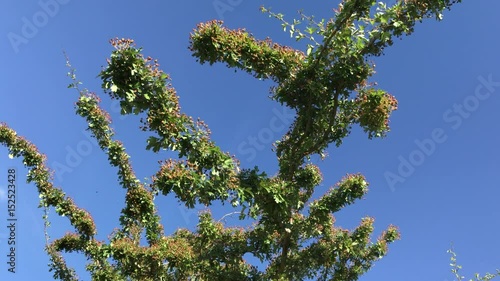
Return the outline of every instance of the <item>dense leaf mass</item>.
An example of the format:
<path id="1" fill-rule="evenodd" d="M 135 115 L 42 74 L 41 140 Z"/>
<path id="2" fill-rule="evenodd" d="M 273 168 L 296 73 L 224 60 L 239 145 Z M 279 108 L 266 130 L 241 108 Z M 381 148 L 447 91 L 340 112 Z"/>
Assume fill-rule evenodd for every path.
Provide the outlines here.
<path id="1" fill-rule="evenodd" d="M 393 96 L 367 81 L 374 73 L 374 66 L 368 58 L 381 55 L 386 47 L 392 45 L 395 38 L 412 33 L 416 22 L 429 17 L 441 19 L 443 10 L 448 9 L 460 0 L 410 0 L 398 1 L 390 7 L 372 0 L 343 0 L 330 20 L 315 22 L 312 17 L 303 16 L 291 24 L 285 21 L 283 15 L 261 8 L 282 22 L 296 39 L 311 39 L 307 52 L 274 43 L 269 39 L 259 40 L 244 29 L 231 30 L 219 20 L 199 24 L 190 36 L 190 50 L 200 63 L 225 63 L 228 67 L 245 71 L 260 79 L 272 79 L 276 84 L 271 90 L 273 100 L 296 111 L 296 117 L 288 132 L 275 144 L 280 170 L 274 177 L 259 171 L 258 167 L 240 169 L 238 160 L 218 147 L 210 138 L 210 131 L 204 123 L 181 112 L 178 97 L 168 75 L 161 71 L 156 60 L 144 56 L 131 39 L 112 39 L 111 43 L 114 48 L 106 66 L 99 75 L 103 90 L 113 98 L 119 100 L 122 114 L 141 114 L 141 131 L 151 134 L 146 138 L 146 149 L 156 152 L 167 150 L 178 152 L 178 159 L 164 159 L 148 185 L 137 179 L 123 144 L 115 139 L 109 116 L 100 106 L 100 98 L 93 93 L 77 89 L 80 93 L 75 111 L 87 121 L 88 129 L 106 154 L 110 165 L 116 168 L 119 185 L 126 190 L 125 204 L 120 219 L 120 226 L 109 237 L 109 241 L 97 241 L 94 220 L 59 188 L 54 186 L 44 157 L 33 144 L 18 135 L 6 124 L 0 124 L 0 142 L 7 147 L 13 157 L 20 157 L 29 169 L 28 180 L 37 186 L 43 208 L 55 208 L 57 215 L 68 217 L 74 231 L 49 242 L 46 249 L 51 258 L 50 269 L 58 280 L 78 280 L 75 271 L 67 266 L 62 254 L 66 252 L 80 252 L 88 258 L 87 269 L 94 280 L 303 280 L 309 278 L 320 280 L 355 280 L 387 253 L 387 245 L 400 238 L 396 227 L 390 226 L 373 242 L 369 239 L 373 231 L 374 218 L 364 217 L 357 228 L 350 231 L 335 225 L 334 213 L 362 198 L 368 189 L 368 183 L 362 174 L 348 174 L 317 200 L 310 199 L 315 189 L 323 180 L 320 169 L 308 160 L 315 154 L 323 156 L 330 143 L 340 146 L 356 123 L 367 133 L 369 138 L 382 137 L 389 131 L 389 116 L 398 106 Z M 229 204 L 240 213 L 240 220 L 255 221 L 250 227 L 226 227 L 223 222 L 214 220 L 210 212 L 200 213 L 197 230 L 178 229 L 173 235 L 165 235 L 153 200 L 160 194 L 165 195 L 174 194 L 185 207 L 192 208 L 198 203 L 209 205 L 216 200 Z M 268 267 L 261 271 L 243 257 L 249 254 L 259 259 Z M 304 33 L 297 27 L 302 21 L 307 23 Z"/>

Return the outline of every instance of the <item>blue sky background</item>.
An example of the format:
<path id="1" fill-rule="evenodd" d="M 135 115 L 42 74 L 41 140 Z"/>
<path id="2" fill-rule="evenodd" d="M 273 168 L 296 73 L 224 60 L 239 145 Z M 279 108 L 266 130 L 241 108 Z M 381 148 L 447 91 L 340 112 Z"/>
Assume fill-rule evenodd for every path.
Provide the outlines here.
<path id="1" fill-rule="evenodd" d="M 466 277 L 500 268 L 499 216 L 500 176 L 500 128 L 498 124 L 500 100 L 500 40 L 498 35 L 500 0 L 468 0 L 446 13 L 443 22 L 429 20 L 417 25 L 415 33 L 386 50 L 386 55 L 375 59 L 377 73 L 374 77 L 379 86 L 397 97 L 400 107 L 393 115 L 389 137 L 370 141 L 357 128 L 340 148 L 329 148 L 329 158 L 319 163 L 325 180 L 314 197 L 322 195 L 346 173 L 363 172 L 370 183 L 370 191 L 366 198 L 336 214 L 337 225 L 352 229 L 367 215 L 375 217 L 375 237 L 390 224 L 398 225 L 403 239 L 391 245 L 389 253 L 359 280 L 395 280 L 452 280 L 447 250 L 452 242 Z M 280 28 L 280 23 L 258 12 L 263 3 L 293 19 L 300 8 L 318 18 L 330 16 L 339 1 L 217 1 L 99 1 L 43 0 L 39 1 L 3 1 L 0 11 L 0 119 L 38 146 L 39 150 L 48 156 L 48 165 L 56 169 L 55 184 L 63 188 L 80 206 L 90 211 L 97 224 L 100 238 L 104 240 L 118 222 L 119 212 L 124 203 L 123 191 L 117 184 L 115 169 L 109 167 L 105 156 L 85 133 L 86 123 L 73 111 L 78 92 L 67 88 L 69 80 L 62 50 L 66 51 L 84 87 L 101 95 L 100 82 L 96 77 L 112 49 L 107 40 L 114 37 L 133 37 L 146 54 L 159 59 L 162 69 L 171 75 L 184 112 L 207 122 L 218 145 L 240 158 L 242 167 L 259 166 L 271 175 L 275 173 L 277 161 L 271 150 L 271 142 L 281 137 L 291 121 L 290 113 L 268 98 L 269 82 L 256 80 L 247 74 L 231 70 L 222 65 L 199 65 L 187 50 L 189 34 L 197 23 L 213 19 L 223 19 L 229 28 L 245 27 L 258 38 L 270 37 L 281 44 L 297 44 Z M 52 280 L 44 245 L 42 210 L 37 208 L 38 195 L 34 186 L 25 184 L 26 171 L 18 159 L 10 160 L 6 149 L 0 146 L 0 280 Z M 119 117 L 117 105 L 103 96 L 103 106 L 111 112 L 118 138 L 124 142 L 138 176 L 144 178 L 154 174 L 158 168 L 157 160 L 169 155 L 144 152 L 146 135 L 140 133 L 136 117 Z M 6 190 L 8 167 L 16 167 L 18 176 L 17 207 L 17 274 L 7 273 Z M 199 209 L 190 211 L 179 207 L 174 197 L 157 200 L 167 233 L 179 227 L 195 228 Z M 50 234 L 55 238 L 72 229 L 65 218 L 57 218 L 52 211 Z M 79 270 L 85 259 L 76 255 L 69 255 L 69 259 Z M 11 41 L 13 34 L 25 37 L 24 43 L 14 45 Z M 215 217 L 221 217 L 232 210 L 217 208 L 213 211 Z M 35 30 L 22 30 L 27 21 L 38 23 Z M 227 4 L 231 9 L 218 12 L 214 4 Z M 57 4 L 47 13 L 40 3 Z M 398 181 L 386 180 L 389 174 L 400 177 Z M 80 270 L 80 277 L 88 281 L 88 276 Z M 250 144 L 251 138 L 258 139 L 258 145 Z M 228 218 L 227 222 L 233 224 L 238 221 Z M 427 143 L 426 149 L 416 143 Z"/>

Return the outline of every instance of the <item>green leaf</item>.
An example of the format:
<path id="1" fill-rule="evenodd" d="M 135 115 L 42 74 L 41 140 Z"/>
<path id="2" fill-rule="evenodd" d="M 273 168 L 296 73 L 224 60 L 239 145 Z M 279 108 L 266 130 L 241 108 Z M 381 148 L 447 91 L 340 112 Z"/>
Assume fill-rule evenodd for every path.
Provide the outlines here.
<path id="1" fill-rule="evenodd" d="M 306 33 L 307 32 L 310 34 L 312 34 L 316 32 L 317 28 L 311 27 L 307 27 L 306 29 Z"/>
<path id="2" fill-rule="evenodd" d="M 313 46 L 309 44 L 308 44 L 308 47 L 306 53 L 308 57 L 311 53 L 313 48 Z"/>

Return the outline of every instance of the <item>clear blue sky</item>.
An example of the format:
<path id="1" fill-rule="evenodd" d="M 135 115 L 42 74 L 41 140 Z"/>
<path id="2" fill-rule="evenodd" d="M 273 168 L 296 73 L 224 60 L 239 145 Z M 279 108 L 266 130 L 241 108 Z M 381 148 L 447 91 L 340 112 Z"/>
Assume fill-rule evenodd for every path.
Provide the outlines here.
<path id="1" fill-rule="evenodd" d="M 390 246 L 389 254 L 360 279 L 393 281 L 452 280 L 447 250 L 453 242 L 465 275 L 471 276 L 474 271 L 483 273 L 500 267 L 499 217 L 500 179 L 500 128 L 498 124 L 500 100 L 500 40 L 498 34 L 500 26 L 500 0 L 465 1 L 446 14 L 443 22 L 429 20 L 417 25 L 415 33 L 386 50 L 386 55 L 376 59 L 377 73 L 373 80 L 398 98 L 400 107 L 393 115 L 389 137 L 371 141 L 357 129 L 340 148 L 329 148 L 329 158 L 319 164 L 325 177 L 315 196 L 319 196 L 347 173 L 363 172 L 370 183 L 370 191 L 365 198 L 337 214 L 337 224 L 352 230 L 365 215 L 376 217 L 375 237 L 391 223 L 399 226 L 403 238 Z M 258 12 L 260 4 L 270 6 L 292 18 L 300 7 L 319 18 L 330 16 L 338 1 L 248 1 L 141 1 L 99 1 L 43 0 L 39 1 L 4 1 L 0 14 L 1 79 L 0 90 L 0 119 L 37 145 L 48 157 L 48 165 L 56 169 L 55 184 L 63 188 L 79 205 L 91 212 L 97 224 L 100 238 L 104 239 L 118 223 L 119 211 L 123 205 L 123 190 L 117 185 L 116 171 L 108 166 L 105 155 L 84 135 L 86 124 L 73 112 L 78 93 L 66 88 L 69 82 L 62 50 L 66 51 L 84 87 L 100 94 L 100 82 L 96 77 L 111 51 L 108 40 L 113 37 L 133 37 L 146 54 L 158 58 L 164 71 L 170 73 L 184 112 L 207 121 L 213 133 L 213 139 L 225 150 L 237 155 L 244 167 L 260 166 L 272 175 L 276 170 L 276 159 L 271 150 L 271 141 L 280 138 L 290 123 L 290 112 L 268 99 L 269 82 L 259 81 L 246 74 L 228 69 L 222 65 L 198 65 L 188 50 L 188 35 L 198 22 L 222 18 L 230 28 L 245 27 L 258 38 L 270 37 L 283 44 L 296 44 L 282 30 L 278 22 Z M 10 160 L 6 149 L 0 146 L 0 280 L 52 280 L 47 267 L 48 259 L 44 251 L 42 210 L 37 208 L 38 195 L 34 186 L 25 184 L 26 171 L 19 160 Z M 165 154 L 144 153 L 146 136 L 139 132 L 137 119 L 133 117 L 120 118 L 116 106 L 104 97 L 102 105 L 111 112 L 118 138 L 124 141 L 138 175 L 142 178 L 152 175 L 159 168 L 156 160 L 169 157 Z M 18 173 L 17 214 L 17 271 L 15 275 L 7 272 L 6 172 L 8 167 L 15 167 Z M 196 211 L 187 211 L 179 207 L 174 198 L 158 199 L 159 209 L 168 233 L 179 227 L 196 227 Z M 65 218 L 59 220 L 52 211 L 50 234 L 57 238 L 71 228 Z M 213 3 L 232 5 L 229 10 L 217 12 Z M 71 254 L 70 261 L 82 265 L 83 258 Z M 11 43 L 15 35 L 24 37 L 24 42 Z M 213 215 L 221 217 L 228 210 L 216 209 Z M 58 3 L 45 10 L 40 3 Z M 87 280 L 89 276 L 80 271 L 80 276 Z"/>

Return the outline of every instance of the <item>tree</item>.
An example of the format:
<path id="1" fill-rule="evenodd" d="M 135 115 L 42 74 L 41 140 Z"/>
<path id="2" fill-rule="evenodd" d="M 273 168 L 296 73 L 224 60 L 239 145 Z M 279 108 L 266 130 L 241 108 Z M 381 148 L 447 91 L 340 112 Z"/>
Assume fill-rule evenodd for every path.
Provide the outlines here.
<path id="1" fill-rule="evenodd" d="M 25 166 L 29 168 L 27 180 L 36 184 L 44 209 L 55 208 L 56 213 L 69 219 L 74 231 L 48 243 L 46 249 L 51 259 L 50 269 L 58 280 L 77 280 L 74 270 L 67 266 L 62 252 L 80 252 L 90 260 L 86 268 L 95 280 L 300 280 L 311 278 L 322 280 L 355 280 L 387 253 L 387 246 L 399 238 L 397 227 L 389 226 L 374 243 L 371 239 L 374 219 L 367 216 L 353 232 L 334 225 L 334 213 L 362 197 L 367 191 L 368 183 L 362 174 L 348 174 L 319 199 L 311 200 L 314 190 L 322 181 L 321 170 L 310 161 L 313 155 L 323 156 L 330 143 L 339 146 L 356 123 L 371 137 L 384 137 L 389 130 L 389 116 L 397 107 L 396 98 L 367 81 L 374 73 L 374 66 L 368 58 L 381 55 L 385 47 L 392 45 L 394 39 L 411 34 L 417 21 L 432 17 L 442 19 L 442 12 L 461 0 L 401 0 L 391 6 L 371 0 L 346 0 L 341 3 L 331 19 L 316 22 L 314 18 L 302 14 L 299 20 L 288 23 L 283 16 L 261 8 L 280 21 L 296 40 L 307 39 L 311 42 L 305 52 L 265 40 L 256 39 L 244 29 L 230 30 L 219 20 L 199 24 L 190 36 L 190 49 L 200 63 L 225 63 L 228 67 L 245 71 L 260 79 L 271 79 L 277 85 L 271 89 L 272 99 L 296 111 L 296 117 L 288 132 L 274 146 L 279 162 L 279 172 L 274 176 L 268 176 L 256 167 L 240 169 L 238 160 L 220 149 L 210 138 L 210 129 L 200 120 L 196 121 L 181 112 L 177 95 L 167 74 L 161 71 L 156 60 L 144 56 L 131 39 L 112 39 L 114 49 L 106 67 L 99 75 L 104 92 L 120 102 L 122 114 L 142 115 L 141 130 L 149 134 L 146 149 L 156 152 L 167 150 L 178 152 L 178 159 L 166 159 L 150 183 L 142 182 L 135 176 L 123 144 L 115 138 L 108 114 L 101 108 L 97 94 L 78 88 L 78 81 L 71 70 L 72 86 L 80 92 L 75 111 L 86 120 L 90 130 L 112 166 L 117 167 L 119 184 L 126 190 L 126 203 L 120 218 L 120 228 L 110 235 L 109 242 L 95 239 L 96 229 L 91 215 L 77 205 L 60 189 L 53 186 L 45 158 L 32 143 L 21 137 L 6 124 L 0 124 L 0 142 L 7 147 L 13 157 L 21 157 Z M 188 208 L 193 208 L 197 202 L 208 206 L 215 201 L 229 203 L 240 212 L 240 219 L 251 219 L 256 223 L 249 227 L 226 227 L 207 212 L 200 214 L 196 231 L 181 229 L 169 236 L 165 235 L 153 201 L 160 193 L 165 196 L 172 193 Z M 250 253 L 268 265 L 264 272 L 245 261 L 243 256 Z M 297 26 L 306 22 L 306 28 L 302 32 Z"/>
<path id="2" fill-rule="evenodd" d="M 456 281 L 460 281 L 464 280 L 465 277 L 459 274 L 459 270 L 462 269 L 462 266 L 458 265 L 457 260 L 457 256 L 453 249 L 453 247 L 451 247 L 447 252 L 451 255 L 450 260 L 451 271 L 456 279 Z M 482 278 L 478 272 L 474 276 L 475 279 L 469 279 L 469 281 L 488 281 L 500 276 L 500 270 L 497 269 L 495 274 L 487 273 L 486 273 Z"/>

